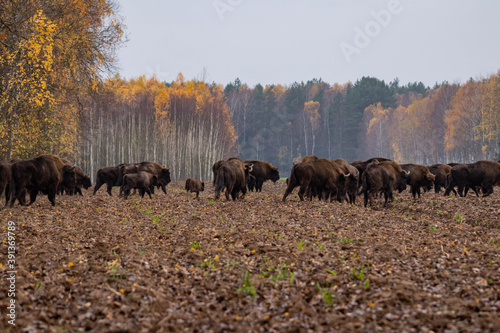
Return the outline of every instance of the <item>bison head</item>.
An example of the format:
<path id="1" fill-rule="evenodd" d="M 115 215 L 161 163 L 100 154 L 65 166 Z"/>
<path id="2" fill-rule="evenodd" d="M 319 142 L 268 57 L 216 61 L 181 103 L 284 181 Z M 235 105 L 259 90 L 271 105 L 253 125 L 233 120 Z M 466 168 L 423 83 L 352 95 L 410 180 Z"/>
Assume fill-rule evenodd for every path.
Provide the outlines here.
<path id="1" fill-rule="evenodd" d="M 250 174 L 252 172 L 253 168 L 253 164 L 251 163 L 245 163 L 244 168 L 245 166 L 245 174 Z"/>
<path id="2" fill-rule="evenodd" d="M 87 189 L 91 187 L 92 185 L 90 178 L 91 177 L 85 176 L 81 178 L 81 182 L 83 187 L 85 188 L 83 189 Z"/>
<path id="3" fill-rule="evenodd" d="M 160 171 L 158 179 L 158 184 L 166 186 L 167 184 L 171 182 L 170 173 L 168 168 L 164 168 Z"/>
<path id="4" fill-rule="evenodd" d="M 405 190 L 406 190 L 408 180 L 409 174 L 410 176 L 410 171 L 408 171 L 402 170 L 401 173 L 400 181 L 397 188 L 399 192 L 400 193 Z"/>
<path id="5" fill-rule="evenodd" d="M 424 183 L 423 185 L 424 191 L 429 191 L 433 188 L 435 180 L 435 175 L 429 172 L 426 172 L 424 176 Z"/>
<path id="6" fill-rule="evenodd" d="M 278 168 L 272 168 L 271 171 L 270 177 L 271 181 L 275 182 L 279 180 L 280 178 L 280 177 L 279 173 Z"/>

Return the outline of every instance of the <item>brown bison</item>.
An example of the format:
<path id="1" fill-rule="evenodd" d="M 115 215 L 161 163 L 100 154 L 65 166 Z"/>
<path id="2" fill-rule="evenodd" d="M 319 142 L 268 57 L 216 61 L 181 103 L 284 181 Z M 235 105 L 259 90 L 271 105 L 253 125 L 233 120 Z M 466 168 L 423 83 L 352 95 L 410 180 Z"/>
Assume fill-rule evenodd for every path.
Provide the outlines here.
<path id="1" fill-rule="evenodd" d="M 142 199 L 147 192 L 151 200 L 151 192 L 150 188 L 158 184 L 158 177 L 151 173 L 143 171 L 139 171 L 138 173 L 130 173 L 123 175 L 121 190 L 126 200 L 130 194 L 130 189 L 138 189 Z"/>
<path id="2" fill-rule="evenodd" d="M 448 182 L 445 194 L 447 196 L 456 185 L 458 188 L 458 192 L 460 196 L 466 196 L 468 188 L 474 189 L 477 195 L 479 189 L 483 190 L 483 197 L 489 196 L 493 191 L 493 186 L 500 185 L 500 163 L 493 161 L 482 160 L 469 164 L 460 164 L 453 166 L 448 177 Z"/>
<path id="3" fill-rule="evenodd" d="M 280 177 L 278 169 L 268 162 L 256 160 L 248 160 L 243 163 L 252 165 L 252 170 L 249 174 L 255 178 L 255 192 L 262 192 L 262 186 L 265 181 L 270 180 L 275 183 Z M 249 190 L 253 191 L 253 188 Z"/>
<path id="4" fill-rule="evenodd" d="M 301 163 L 309 162 L 313 162 L 319 159 L 316 155 L 307 155 L 309 156 L 305 156 L 301 161 Z"/>
<path id="5" fill-rule="evenodd" d="M 435 175 L 432 174 L 427 167 L 417 164 L 404 164 L 400 165 L 402 169 L 409 172 L 407 180 L 407 184 L 410 185 L 410 190 L 415 200 L 417 193 L 420 199 L 421 193 L 421 188 L 424 188 L 424 192 L 429 189 L 433 186 L 435 179 Z"/>
<path id="6" fill-rule="evenodd" d="M 85 174 L 81 168 L 77 166 L 75 166 L 75 170 L 74 168 L 76 181 L 75 191 L 71 192 L 67 189 L 63 187 L 60 188 L 61 192 L 66 191 L 66 193 L 71 195 L 75 194 L 79 194 L 83 196 L 81 188 L 87 189 L 91 187 L 91 181 L 89 176 Z M 73 166 L 73 164 L 67 160 L 63 158 L 62 159 L 62 160 L 66 165 Z"/>
<path id="7" fill-rule="evenodd" d="M 391 160 L 386 158 L 378 157 L 373 157 L 375 158 L 371 158 L 365 161 L 354 161 L 350 164 L 353 166 L 357 168 L 359 172 L 359 174 L 360 180 L 363 173 L 368 165 L 369 164 L 375 161 L 381 162 L 384 161 L 393 161 Z"/>
<path id="8" fill-rule="evenodd" d="M 439 193 L 441 189 L 442 188 L 446 188 L 447 175 L 449 174 L 452 168 L 452 167 L 446 164 L 435 164 L 427 167 L 429 171 L 430 172 L 435 175 L 434 186 L 435 193 Z M 430 190 L 430 188 L 427 189 Z"/>
<path id="9" fill-rule="evenodd" d="M 156 176 L 157 176 L 157 183 L 155 186 L 162 189 L 165 194 L 167 193 L 166 186 L 171 182 L 170 173 L 169 169 L 160 165 L 159 163 L 145 161 L 138 164 L 136 169 L 139 171 L 143 171 L 148 172 Z M 154 186 L 151 186 L 152 193 L 154 193 Z"/>
<path id="10" fill-rule="evenodd" d="M 226 199 L 229 200 L 229 196 L 230 194 L 234 202 L 239 196 L 240 191 L 243 198 L 247 191 L 247 179 L 248 175 L 252 170 L 252 166 L 244 163 L 244 162 L 237 158 L 230 158 L 230 159 L 219 164 L 217 171 L 216 178 L 215 199 L 219 199 L 221 191 L 226 190 Z"/>
<path id="11" fill-rule="evenodd" d="M 9 194 L 8 196 L 7 190 L 11 177 L 11 163 L 7 162 L 0 162 L 0 197 L 5 193 L 6 201 L 6 205 L 8 204 Z"/>
<path id="12" fill-rule="evenodd" d="M 67 188 L 71 191 L 74 191 L 76 181 L 74 167 L 67 166 L 58 156 L 46 154 L 32 159 L 24 160 L 13 163 L 11 167 L 11 180 L 9 185 L 10 189 L 10 206 L 12 207 L 16 199 L 19 201 L 20 205 L 26 205 L 25 193 L 29 192 L 30 196 L 30 204 L 34 203 L 39 192 L 47 195 L 49 200 L 54 207 L 55 205 L 55 198 L 58 186 L 63 186 Z"/>
<path id="13" fill-rule="evenodd" d="M 359 186 L 359 170 L 350 164 L 346 161 L 342 159 L 337 159 L 333 161 L 339 166 L 339 167 L 344 174 L 349 174 L 349 177 L 347 177 L 343 189 L 341 189 L 342 193 L 341 192 L 341 197 L 347 196 L 348 202 L 355 205 L 356 196 Z"/>
<path id="14" fill-rule="evenodd" d="M 313 192 L 316 192 L 320 198 L 326 199 L 330 196 L 337 195 L 337 199 L 341 201 L 340 193 L 339 189 L 343 187 L 345 182 L 345 179 L 351 175 L 347 174 L 344 174 L 338 166 L 338 165 L 331 161 L 326 159 L 318 159 L 314 161 L 298 163 L 292 167 L 291 174 L 288 180 L 288 185 L 283 197 L 283 202 L 285 202 L 288 195 L 292 192 L 295 187 L 300 186 L 298 196 L 302 202 L 304 199 L 304 195 L 309 188 L 311 188 Z"/>
<path id="15" fill-rule="evenodd" d="M 385 198 L 384 207 L 386 207 L 388 200 L 393 198 L 393 191 L 397 190 L 402 191 L 406 189 L 406 184 L 409 173 L 405 171 L 394 161 L 381 161 L 383 162 L 374 161 L 366 166 L 366 168 L 361 177 L 362 181 L 362 189 L 359 194 L 364 194 L 364 205 L 366 208 L 369 200 L 372 207 L 373 201 L 372 197 L 374 194 L 383 193 Z"/>
<path id="16" fill-rule="evenodd" d="M 107 185 L 107 191 L 110 196 L 112 195 L 111 189 L 112 191 L 113 186 L 117 186 L 122 185 L 118 182 L 119 178 L 119 167 L 103 167 L 97 171 L 96 178 L 96 183 L 94 187 L 93 195 L 95 195 L 101 186 L 105 184 Z"/>
<path id="17" fill-rule="evenodd" d="M 185 189 L 187 192 L 196 193 L 196 198 L 200 197 L 199 196 L 199 192 L 204 191 L 204 182 L 201 182 L 199 179 L 195 178 L 188 178 L 185 183 Z"/>
<path id="18" fill-rule="evenodd" d="M 214 188 L 216 185 L 216 181 L 218 169 L 219 169 L 223 162 L 225 162 L 225 160 L 220 160 L 216 162 L 215 162 L 212 167 L 213 175 L 213 182 Z"/>
<path id="19" fill-rule="evenodd" d="M 76 193 L 83 195 L 81 191 L 82 187 L 86 190 L 92 186 L 91 180 L 89 176 L 83 172 L 83 171 L 79 166 L 75 167 L 76 187 Z"/>

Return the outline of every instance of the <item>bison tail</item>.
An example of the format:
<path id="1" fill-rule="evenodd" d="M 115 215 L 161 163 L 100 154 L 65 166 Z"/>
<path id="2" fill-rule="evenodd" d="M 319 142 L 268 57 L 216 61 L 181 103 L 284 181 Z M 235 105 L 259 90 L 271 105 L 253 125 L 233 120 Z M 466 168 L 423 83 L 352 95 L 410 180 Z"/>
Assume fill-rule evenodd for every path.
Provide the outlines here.
<path id="1" fill-rule="evenodd" d="M 224 188 L 226 183 L 225 180 L 225 176 L 224 167 L 220 167 L 217 173 L 216 180 L 215 178 L 216 185 L 215 192 L 219 192 L 220 191 Z"/>
<path id="2" fill-rule="evenodd" d="M 367 183 L 367 178 L 365 174 L 363 174 L 362 179 L 362 187 L 360 191 L 359 190 L 358 195 L 361 195 L 368 192 L 369 188 L 368 181 Z"/>

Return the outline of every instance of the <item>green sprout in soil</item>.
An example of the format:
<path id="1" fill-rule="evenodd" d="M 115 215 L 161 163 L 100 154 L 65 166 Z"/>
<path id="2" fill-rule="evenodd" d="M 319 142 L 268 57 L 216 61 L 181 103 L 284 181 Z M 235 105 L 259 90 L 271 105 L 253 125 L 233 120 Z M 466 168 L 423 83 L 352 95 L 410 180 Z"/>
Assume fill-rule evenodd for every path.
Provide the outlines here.
<path id="1" fill-rule="evenodd" d="M 299 251 L 302 251 L 303 247 L 306 246 L 310 245 L 311 243 L 307 241 L 301 240 L 297 243 L 297 247 Z"/>
<path id="2" fill-rule="evenodd" d="M 344 237 L 340 239 L 339 242 L 346 244 L 348 244 L 354 242 L 354 240 L 348 238 L 348 237 Z"/>
<path id="3" fill-rule="evenodd" d="M 462 220 L 462 219 L 461 215 L 457 212 L 455 216 L 455 221 L 457 222 L 461 222 Z"/>
<path id="4" fill-rule="evenodd" d="M 257 294 L 250 280 L 250 273 L 247 271 L 245 271 L 243 279 L 243 284 L 239 289 L 238 287 L 238 291 L 242 291 L 246 293 L 245 294 L 254 298 L 258 295 Z"/>
<path id="5" fill-rule="evenodd" d="M 36 293 L 40 292 L 43 287 L 43 285 L 38 279 L 35 285 L 35 293 Z"/>
<path id="6" fill-rule="evenodd" d="M 329 292 L 329 288 L 324 288 L 318 283 L 317 282 L 316 286 L 320 292 L 323 298 L 328 306 L 332 306 L 333 302 L 333 297 L 330 291 Z"/>
<path id="7" fill-rule="evenodd" d="M 217 269 L 216 264 L 216 262 L 210 259 L 205 259 L 199 266 L 203 268 L 209 268 L 213 270 L 215 270 Z"/>
<path id="8" fill-rule="evenodd" d="M 366 264 L 363 264 L 359 269 L 354 266 L 353 269 L 353 273 L 351 274 L 351 278 L 355 280 L 363 280 L 363 279 L 365 275 L 364 269 Z"/>
<path id="9" fill-rule="evenodd" d="M 433 224 L 431 224 L 429 228 L 429 231 L 434 232 L 436 231 L 436 226 Z"/>
<path id="10" fill-rule="evenodd" d="M 196 241 L 191 241 L 191 248 L 196 249 L 200 249 L 201 247 L 201 243 L 200 243 Z"/>

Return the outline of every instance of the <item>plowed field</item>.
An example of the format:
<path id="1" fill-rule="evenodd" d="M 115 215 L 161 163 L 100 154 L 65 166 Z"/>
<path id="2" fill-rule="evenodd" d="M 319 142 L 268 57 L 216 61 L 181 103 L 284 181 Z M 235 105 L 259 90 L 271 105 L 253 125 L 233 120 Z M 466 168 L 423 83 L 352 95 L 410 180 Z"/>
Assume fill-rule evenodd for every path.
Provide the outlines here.
<path id="1" fill-rule="evenodd" d="M 45 196 L 29 207 L 17 206 L 0 211 L 2 231 L 0 298 L 0 332 L 233 332 L 388 332 L 500 332 L 500 188 L 488 198 L 479 198 L 472 194 L 465 198 L 446 197 L 426 192 L 421 199 L 414 200 L 408 192 L 395 195 L 396 200 L 383 209 L 381 199 L 374 208 L 365 209 L 358 197 L 358 206 L 315 201 L 299 202 L 295 190 L 286 203 L 281 202 L 285 182 L 264 183 L 263 193 L 249 193 L 242 201 L 213 201 L 213 187 L 209 184 L 198 200 L 183 190 L 183 183 L 175 182 L 168 185 L 167 195 L 157 191 L 152 199 L 133 196 L 126 200 L 117 197 L 118 188 L 110 198 L 103 187 L 94 197 L 88 190 L 83 196 L 58 196 L 56 207 L 52 207 Z M 7 221 L 14 221 L 16 229 L 16 326 L 9 325 L 6 308 L 10 301 L 7 258 Z"/>

